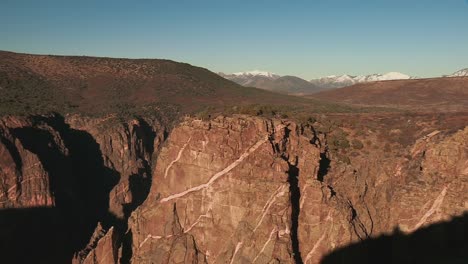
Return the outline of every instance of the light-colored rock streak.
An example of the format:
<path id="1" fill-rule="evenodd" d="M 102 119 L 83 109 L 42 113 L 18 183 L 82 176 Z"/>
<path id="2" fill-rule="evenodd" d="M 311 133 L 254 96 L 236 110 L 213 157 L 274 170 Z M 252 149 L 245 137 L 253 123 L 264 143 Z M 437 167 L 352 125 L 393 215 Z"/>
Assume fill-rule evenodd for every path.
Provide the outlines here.
<path id="1" fill-rule="evenodd" d="M 178 161 L 179 161 L 183 152 L 189 143 L 192 137 L 189 137 L 188 141 L 187 141 L 179 151 L 177 157 L 170 163 L 166 169 L 164 174 L 164 178 L 166 178 L 168 174 L 169 171 L 174 164 Z"/>
<path id="2" fill-rule="evenodd" d="M 202 215 L 199 216 L 195 222 L 194 220 L 194 223 L 186 229 L 184 227 L 184 233 L 187 233 L 188 232 L 199 223 L 202 218 L 210 218 L 210 217 L 207 212 L 206 214 Z"/>
<path id="3" fill-rule="evenodd" d="M 243 243 L 242 242 L 238 242 L 236 246 L 235 250 L 231 259 L 230 264 L 233 264 L 234 262 L 235 257 L 237 253 L 240 249 L 241 248 Z"/>
<path id="4" fill-rule="evenodd" d="M 277 230 L 276 226 L 271 232 L 269 237 L 268 239 L 263 246 L 261 250 L 258 254 L 254 259 L 252 262 L 252 263 L 256 263 L 255 262 L 262 253 L 263 253 L 267 246 L 270 242 L 271 240 L 272 242 L 273 237 L 277 231 Z"/>
<path id="5" fill-rule="evenodd" d="M 304 208 L 303 207 L 303 205 L 305 201 L 306 194 L 305 189 L 306 191 L 307 186 L 304 186 L 301 192 L 300 205 L 300 209 Z"/>
<path id="6" fill-rule="evenodd" d="M 157 240 L 163 238 L 168 238 L 172 237 L 172 235 L 164 236 L 166 237 L 160 236 L 156 236 L 149 234 L 148 234 L 146 238 L 140 243 L 139 248 L 141 248 L 145 243 L 151 239 L 153 239 Z"/>
<path id="7" fill-rule="evenodd" d="M 310 261 L 313 255 L 320 245 L 325 238 L 327 233 L 328 232 L 324 232 L 317 242 L 314 245 L 311 251 L 308 253 L 304 262 L 306 264 Z"/>
<path id="8" fill-rule="evenodd" d="M 332 230 L 332 225 L 330 225 L 328 232 L 326 230 L 314 245 L 310 252 L 308 253 L 304 262 L 306 264 L 310 261 L 312 257 L 319 247 L 320 245 L 326 237 L 327 233 Z M 331 210 L 330 210 L 327 216 L 326 221 L 329 222 L 331 221 L 333 225 L 333 219 L 332 215 Z"/>
<path id="9" fill-rule="evenodd" d="M 162 199 L 161 199 L 160 203 L 164 203 L 169 201 L 175 199 L 182 197 L 190 193 L 204 189 L 208 187 L 212 184 L 218 179 L 229 172 L 236 167 L 245 159 L 248 157 L 264 143 L 268 140 L 268 139 L 267 135 L 266 137 L 259 141 L 251 147 L 239 157 L 239 158 L 224 169 L 213 176 L 211 178 L 207 183 L 194 187 L 180 193 L 174 194 Z"/>
<path id="10" fill-rule="evenodd" d="M 447 186 L 443 188 L 443 189 L 439 195 L 434 201 L 433 204 L 429 210 L 423 215 L 419 221 L 413 228 L 411 231 L 411 232 L 416 230 L 420 228 L 425 222 L 426 224 L 427 219 L 432 215 L 438 210 L 439 210 L 447 193 L 448 186 L 447 188 Z"/>
<path id="11" fill-rule="evenodd" d="M 280 186 L 278 190 L 276 192 L 274 196 L 270 197 L 270 198 L 267 202 L 262 211 L 262 215 L 260 219 L 254 229 L 253 231 L 254 233 L 261 224 L 264 218 L 269 211 L 271 207 L 274 203 L 276 199 L 277 198 L 284 195 L 285 193 L 285 189 L 287 189 L 287 184 L 283 184 L 285 185 Z"/>

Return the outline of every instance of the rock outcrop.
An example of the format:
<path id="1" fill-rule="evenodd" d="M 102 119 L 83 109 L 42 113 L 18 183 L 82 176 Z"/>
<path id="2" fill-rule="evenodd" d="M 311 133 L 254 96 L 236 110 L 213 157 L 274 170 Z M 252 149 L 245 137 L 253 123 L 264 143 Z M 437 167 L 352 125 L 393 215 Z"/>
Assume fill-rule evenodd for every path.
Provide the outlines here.
<path id="1" fill-rule="evenodd" d="M 27 131 L 32 129 L 33 125 L 29 120 L 13 118 L 5 118 L 0 121 L 0 177 L 1 181 L 0 202 L 0 208 L 4 209 L 11 208 L 48 207 L 54 206 L 55 202 L 55 198 L 51 192 L 51 182 L 48 171 L 46 170 L 39 154 L 30 149 L 31 145 L 26 135 Z M 67 152 L 61 140 L 53 129 L 46 125 L 41 128 L 50 133 L 49 136 L 43 144 L 56 147 L 56 152 L 63 154 Z"/>
<path id="2" fill-rule="evenodd" d="M 0 122 L 0 172 L 1 184 L 0 207 L 10 211 L 3 211 L 5 223 L 2 227 L 2 233 L 6 234 L 5 241 L 9 239 L 7 231 L 17 225 L 14 220 L 21 223 L 36 217 L 42 221 L 54 223 L 51 227 L 44 222 L 44 231 L 52 233 L 39 247 L 37 255 L 31 254 L 29 259 L 40 259 L 50 255 L 47 262 L 63 263 L 63 259 L 71 259 L 73 254 L 80 252 L 74 261 L 90 263 L 88 255 L 92 255 L 99 263 L 103 254 L 100 250 L 112 244 L 118 249 L 121 243 L 119 234 L 125 231 L 129 214 L 145 200 L 151 185 L 151 169 L 153 157 L 166 136 L 165 127 L 156 120 L 133 119 L 125 122 L 113 117 L 94 119 L 75 116 L 64 118 L 58 115 L 29 117 L 5 117 Z M 15 236 L 19 243 L 23 243 L 19 237 L 23 235 L 44 235 L 36 229 L 25 228 L 17 230 Z M 18 258 L 21 254 L 21 247 L 13 242 L 6 251 L 5 257 Z M 56 239 L 65 241 L 57 245 L 60 256 L 55 257 L 45 248 L 57 242 Z M 99 229 L 103 236 L 90 239 L 95 228 Z M 32 243 L 26 243 L 27 247 L 35 247 Z"/>
<path id="3" fill-rule="evenodd" d="M 294 262 L 294 249 L 291 239 L 297 239 L 297 225 L 294 231 L 291 222 L 296 221 L 299 208 L 290 200 L 298 199 L 297 180 L 299 169 L 312 172 L 316 169 L 319 153 L 318 149 L 309 143 L 310 139 L 301 135 L 301 128 L 293 123 L 244 117 L 245 118 L 219 118 L 209 122 L 190 120 L 183 123 L 172 132 L 167 144 L 161 151 L 153 176 L 153 185 L 150 195 L 143 205 L 131 216 L 129 227 L 133 235 L 132 261 L 136 263 L 173 263 L 188 262 L 187 256 L 199 263 L 245 263 Z"/>
<path id="4" fill-rule="evenodd" d="M 355 149 L 338 149 L 340 145 L 349 148 L 348 139 L 339 138 L 332 131 L 319 129 L 320 123 L 300 125 L 290 121 L 246 116 L 218 117 L 208 121 L 186 118 L 169 132 L 168 127 L 156 119 L 137 118 L 124 121 L 111 117 L 98 119 L 75 116 L 6 117 L 0 120 L 0 225 L 0 247 L 7 258 L 53 263 L 122 263 L 318 263 L 324 256 L 351 244 L 395 233 L 410 235 L 422 228 L 463 215 L 468 209 L 468 129 L 435 129 L 403 144 L 391 144 L 379 138 L 377 132 L 368 133 L 364 144 L 357 141 L 359 133 L 343 125 L 340 135 L 347 135 Z M 40 248 L 27 256 L 22 255 L 20 248 Z M 50 248 L 59 245 L 60 254 L 54 255 Z M 41 221 L 33 225 L 29 220 L 35 217 Z M 25 241 L 20 237 L 32 235 L 33 239 Z M 11 244 L 4 241 L 16 237 Z M 51 234 L 47 239 L 41 232 Z M 40 232 L 36 224 L 44 226 Z M 18 223 L 25 225 L 17 229 Z"/>

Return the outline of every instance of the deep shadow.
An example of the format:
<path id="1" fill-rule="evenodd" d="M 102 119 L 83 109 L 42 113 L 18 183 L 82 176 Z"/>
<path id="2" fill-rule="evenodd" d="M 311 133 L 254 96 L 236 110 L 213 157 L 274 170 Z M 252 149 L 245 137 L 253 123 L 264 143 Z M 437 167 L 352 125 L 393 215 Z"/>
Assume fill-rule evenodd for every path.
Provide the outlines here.
<path id="1" fill-rule="evenodd" d="M 289 189 L 291 197 L 291 208 L 292 206 L 291 215 L 291 237 L 292 247 L 294 258 L 296 264 L 302 264 L 303 262 L 300 251 L 298 236 L 298 228 L 300 209 L 300 190 L 298 182 L 299 170 L 297 166 L 298 161 L 298 157 L 296 157 L 296 164 L 292 164 L 285 158 L 283 158 L 287 161 L 289 168 L 287 172 L 288 174 Z"/>
<path id="2" fill-rule="evenodd" d="M 142 135 L 140 135 L 140 138 L 144 138 L 144 145 L 146 149 L 149 153 L 153 153 L 154 151 L 154 140 L 156 136 L 156 133 L 152 128 L 143 118 L 139 118 L 138 120 L 140 124 L 142 133 Z"/>
<path id="3" fill-rule="evenodd" d="M 57 115 L 50 117 L 38 117 L 34 119 L 36 125 L 32 127 L 17 128 L 13 130 L 14 136 L 18 138 L 26 149 L 36 154 L 49 175 L 50 191 L 55 198 L 55 208 L 0 210 L 0 218 L 3 223 L 0 227 L 0 243 L 5 246 L 0 247 L 0 253 L 2 260 L 6 263 L 70 263 L 74 253 L 85 247 L 98 222 L 102 222 L 106 228 L 116 224 L 116 219 L 108 212 L 109 198 L 109 193 L 120 177 L 118 173 L 105 167 L 99 146 L 91 135 L 83 131 L 71 129 L 64 121 L 63 117 Z M 52 126 L 58 133 L 68 151 L 64 151 L 54 138 L 53 132 L 45 127 Z M 14 241 L 10 246 L 9 241 Z"/>
<path id="4" fill-rule="evenodd" d="M 327 157 L 327 152 L 322 152 L 321 154 L 320 152 L 319 170 L 318 169 L 317 180 L 320 180 L 318 181 L 323 182 L 324 178 L 327 174 L 330 167 L 331 160 Z"/>
<path id="5" fill-rule="evenodd" d="M 139 169 L 137 174 L 130 175 L 129 180 L 129 189 L 132 194 L 132 203 L 124 205 L 124 210 L 125 218 L 128 218 L 133 211 L 145 201 L 149 194 L 152 183 L 152 170 L 151 166 L 145 158 L 146 157 L 138 157 L 143 163 L 143 168 Z M 139 153 L 148 152 L 152 156 L 154 152 L 154 142 L 156 135 L 152 128 L 145 120 L 140 118 L 139 121 L 140 129 L 134 128 L 134 130 L 137 134 L 137 138 L 141 139 L 143 144 L 144 149 L 136 151 Z"/>
<path id="6" fill-rule="evenodd" d="M 443 222 L 431 225 L 425 228 L 420 229 L 413 233 L 406 235 L 396 229 L 392 235 L 369 239 L 360 242 L 343 248 L 338 249 L 323 258 L 321 264 L 366 263 L 402 263 L 457 264 L 468 263 L 468 212 L 463 215 L 455 218 L 448 222 Z"/>
<path id="7" fill-rule="evenodd" d="M 122 255 L 120 259 L 120 263 L 123 264 L 129 264 L 133 253 L 132 250 L 132 246 L 133 242 L 132 237 L 132 232 L 130 229 L 125 235 L 122 241 Z"/>
<path id="8" fill-rule="evenodd" d="M 138 174 L 130 175 L 129 180 L 129 189 L 132 194 L 132 202 L 128 204 L 124 204 L 124 209 L 123 207 L 125 218 L 128 218 L 133 211 L 145 201 L 149 194 L 151 185 L 151 170 L 149 165 L 145 164 L 145 169 L 140 169 L 142 170 Z"/>
<path id="9" fill-rule="evenodd" d="M 73 231 L 74 223 L 67 221 L 70 217 L 57 208 L 32 208 L 30 209 L 8 209 L 0 211 L 0 255 L 1 263 L 16 263 L 20 264 L 33 263 L 43 264 L 54 263 L 71 263 L 72 249 L 68 244 L 73 238 Z"/>

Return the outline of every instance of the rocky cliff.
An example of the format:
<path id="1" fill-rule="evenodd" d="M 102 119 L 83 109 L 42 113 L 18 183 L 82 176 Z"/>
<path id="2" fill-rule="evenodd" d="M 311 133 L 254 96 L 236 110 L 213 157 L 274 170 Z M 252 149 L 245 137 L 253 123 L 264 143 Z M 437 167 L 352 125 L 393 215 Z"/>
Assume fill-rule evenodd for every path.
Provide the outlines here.
<path id="1" fill-rule="evenodd" d="M 332 126 L 325 118 L 306 124 L 298 124 L 291 121 L 244 116 L 220 117 L 205 121 L 187 118 L 172 128 L 156 119 L 140 118 L 121 120 L 112 116 L 105 118 L 86 118 L 75 115 L 64 117 L 54 115 L 29 117 L 5 117 L 0 120 L 0 194 L 1 218 L 0 247 L 4 257 L 19 263 L 72 263 L 113 263 L 318 263 L 327 255 L 346 246 L 397 232 L 409 235 L 434 223 L 451 220 L 468 210 L 468 129 L 463 115 L 450 128 L 437 122 L 437 117 L 415 117 L 401 122 L 406 127 L 390 130 L 387 126 L 375 127 L 368 121 L 364 130 L 344 123 Z M 348 115 L 347 120 L 365 121 Z M 411 133 L 413 126 L 419 132 Z M 57 253 L 51 252 L 51 248 L 57 248 Z"/>

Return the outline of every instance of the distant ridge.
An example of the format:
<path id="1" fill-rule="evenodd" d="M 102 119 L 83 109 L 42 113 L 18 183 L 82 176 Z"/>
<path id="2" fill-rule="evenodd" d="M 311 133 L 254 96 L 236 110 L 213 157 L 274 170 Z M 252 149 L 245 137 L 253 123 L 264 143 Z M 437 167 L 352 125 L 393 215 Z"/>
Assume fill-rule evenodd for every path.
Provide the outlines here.
<path id="1" fill-rule="evenodd" d="M 255 105 L 264 105 L 304 107 L 311 111 L 352 111 L 352 108 L 334 104 L 324 103 L 309 99 L 275 93 L 256 88 L 244 87 L 226 79 L 206 69 L 175 61 L 156 59 L 131 59 L 73 56 L 35 55 L 0 51 L 0 115 L 37 114 L 56 112 L 61 114 L 74 113 L 83 113 L 89 115 L 121 114 L 126 115 L 163 112 L 165 116 L 199 112 L 208 109 L 223 111 L 227 109 L 238 109 Z"/>
<path id="2" fill-rule="evenodd" d="M 467 77 L 468 75 L 468 68 L 464 68 L 466 69 L 462 69 L 452 74 L 447 76 L 448 77 Z"/>
<path id="3" fill-rule="evenodd" d="M 468 111 L 468 78 L 460 77 L 446 78 L 416 79 L 404 80 L 382 81 L 375 82 L 361 83 L 342 88 L 325 91 L 312 95 L 313 98 L 342 103 L 365 106 L 374 106 L 399 108 L 411 110 L 434 111 Z"/>
<path id="4" fill-rule="evenodd" d="M 206 107 L 225 107 L 233 104 L 237 105 L 254 104 L 261 102 L 265 104 L 294 104 L 303 99 L 276 94 L 259 89 L 245 88 L 203 68 L 168 60 L 154 59 L 130 59 L 72 56 L 34 55 L 0 51 L 0 114 L 10 114 L 56 112 L 64 113 L 73 112 L 81 112 L 92 114 L 123 112 L 133 111 L 134 107 L 148 111 L 168 106 L 177 108 L 167 110 L 167 112 L 181 111 L 186 112 L 197 111 Z"/>
<path id="5" fill-rule="evenodd" d="M 278 75 L 270 72 L 257 70 L 253 70 L 253 71 L 244 72 L 240 72 L 232 73 L 232 75 L 237 76 L 262 76 L 270 78 L 276 78 L 281 77 Z"/>
<path id="6" fill-rule="evenodd" d="M 352 85 L 358 83 L 387 80 L 410 79 L 414 77 L 397 72 L 391 72 L 384 74 L 361 75 L 359 76 L 343 75 L 337 76 L 333 75 L 308 81 L 305 80 L 296 76 L 281 76 L 267 71 L 253 70 L 255 71 L 239 72 L 229 74 L 219 73 L 219 75 L 227 79 L 235 82 L 243 86 L 249 87 L 253 87 L 284 93 L 298 95 L 303 95 L 312 94 L 327 89 L 334 89 Z"/>
<path id="7" fill-rule="evenodd" d="M 333 75 L 317 79 L 310 80 L 310 82 L 318 86 L 323 89 L 328 89 L 339 88 L 352 85 L 359 83 L 372 82 L 376 81 L 397 80 L 411 79 L 415 78 L 408 75 L 402 73 L 396 72 L 390 72 L 383 74 L 359 75 L 360 76 L 343 75 L 337 76 Z"/>
<path id="8" fill-rule="evenodd" d="M 314 84 L 307 81 L 301 78 L 294 76 L 282 76 L 269 72 L 256 70 L 254 71 L 240 72 L 229 74 L 219 73 L 219 75 L 227 79 L 235 82 L 243 86 L 250 87 L 254 87 L 262 89 L 281 93 L 297 95 L 305 94 L 309 94 L 320 91 L 320 88 Z"/>

